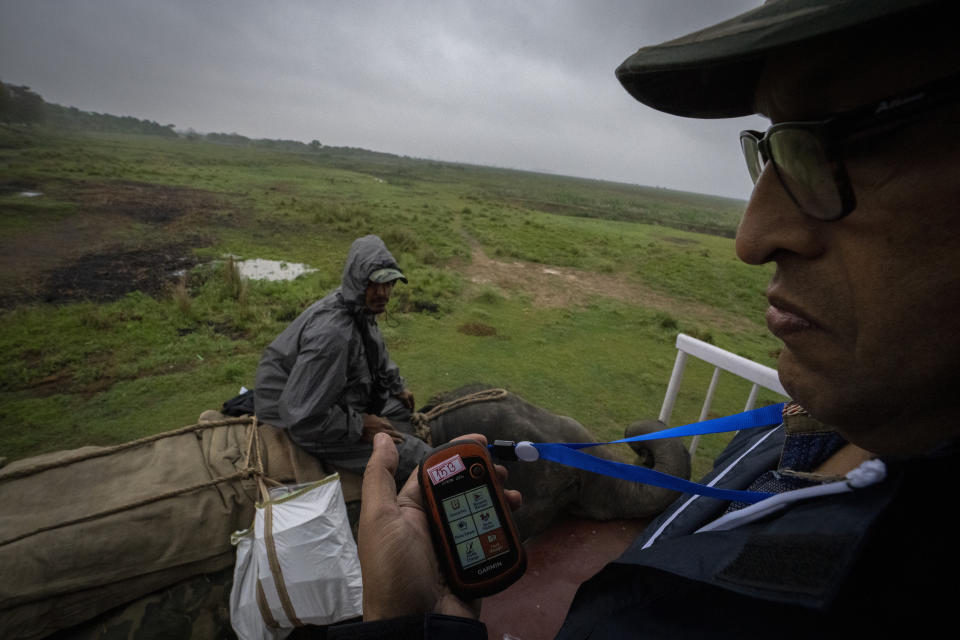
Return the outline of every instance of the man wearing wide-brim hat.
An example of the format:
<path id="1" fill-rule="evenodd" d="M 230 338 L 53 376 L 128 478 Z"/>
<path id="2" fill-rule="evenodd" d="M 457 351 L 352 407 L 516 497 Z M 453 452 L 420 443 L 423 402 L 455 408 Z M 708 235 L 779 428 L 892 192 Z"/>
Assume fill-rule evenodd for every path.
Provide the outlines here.
<path id="1" fill-rule="evenodd" d="M 742 131 L 739 141 L 755 188 L 738 231 L 736 253 L 745 263 L 776 265 L 764 302 L 769 330 L 784 343 L 777 365 L 781 382 L 793 398 L 779 427 L 740 431 L 705 480 L 718 488 L 757 490 L 776 494 L 763 510 L 709 498 L 684 496 L 648 527 L 623 556 L 581 586 L 559 635 L 563 638 L 683 638 L 888 637 L 905 632 L 921 637 L 950 632 L 959 561 L 953 528 L 953 489 L 960 465 L 954 386 L 960 366 L 960 57 L 956 28 L 959 5 L 953 0 L 771 0 L 758 9 L 674 41 L 641 49 L 617 68 L 617 77 L 634 98 L 654 108 L 687 117 L 720 118 L 759 113 L 772 120 L 768 131 Z M 391 571 L 402 566 L 407 577 L 400 597 L 380 587 L 365 598 L 364 617 L 372 621 L 415 615 L 432 638 L 436 613 L 459 615 L 460 637 L 485 637 L 470 620 L 471 607 L 448 592 L 430 563 L 415 564 L 416 548 L 395 559 L 362 542 L 404 521 L 389 484 L 372 482 L 365 484 L 360 549 L 365 583 L 390 584 Z M 390 442 L 377 440 L 369 469 L 390 470 L 396 459 Z M 400 499 L 417 495 L 408 483 Z"/>

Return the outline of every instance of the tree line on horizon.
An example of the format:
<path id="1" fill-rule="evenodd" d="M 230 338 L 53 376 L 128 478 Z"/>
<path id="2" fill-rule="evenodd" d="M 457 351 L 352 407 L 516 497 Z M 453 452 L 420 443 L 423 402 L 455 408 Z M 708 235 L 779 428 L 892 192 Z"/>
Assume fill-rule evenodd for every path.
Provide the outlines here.
<path id="1" fill-rule="evenodd" d="M 163 125 L 150 120 L 144 120 L 128 116 L 119 116 L 83 111 L 75 107 L 66 107 L 45 101 L 42 97 L 27 86 L 19 86 L 0 82 L 0 122 L 21 125 L 44 125 L 55 129 L 123 133 L 132 133 L 176 137 L 173 124 Z"/>
<path id="2" fill-rule="evenodd" d="M 0 123 L 15 125 L 40 125 L 61 130 L 86 131 L 154 135 L 171 138 L 182 137 L 192 141 L 202 139 L 221 144 L 257 147 L 283 151 L 319 151 L 323 146 L 317 139 L 307 143 L 295 140 L 254 139 L 235 133 L 213 133 L 203 134 L 190 129 L 183 133 L 176 131 L 174 124 L 162 125 L 154 121 L 140 119 L 130 116 L 117 116 L 110 114 L 84 111 L 72 106 L 68 107 L 46 101 L 29 87 L 13 85 L 0 81 Z"/>

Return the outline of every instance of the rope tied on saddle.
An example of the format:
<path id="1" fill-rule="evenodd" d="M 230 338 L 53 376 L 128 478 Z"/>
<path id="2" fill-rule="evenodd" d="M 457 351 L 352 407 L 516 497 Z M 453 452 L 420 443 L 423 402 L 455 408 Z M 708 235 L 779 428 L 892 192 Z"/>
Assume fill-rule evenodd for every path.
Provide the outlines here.
<path id="1" fill-rule="evenodd" d="M 50 469 L 55 469 L 153 443 L 163 439 L 214 428 L 235 425 L 248 425 L 245 450 L 241 467 L 234 473 L 204 482 L 145 497 L 135 501 L 69 520 L 40 527 L 0 541 L 0 547 L 41 533 L 109 516 L 163 500 L 229 482 L 256 479 L 261 499 L 266 503 L 270 499 L 267 484 L 280 485 L 266 475 L 263 460 L 263 447 L 257 419 L 253 414 L 229 419 L 198 423 L 163 433 L 155 434 L 122 444 L 90 450 L 68 458 L 0 472 L 0 482 L 9 481 L 34 475 Z M 471 404 L 504 399 L 508 394 L 507 390 L 498 388 L 479 391 L 435 406 L 425 413 L 416 412 L 410 417 L 418 437 L 432 446 L 429 422 L 446 413 Z"/>
<path id="2" fill-rule="evenodd" d="M 411 415 L 411 423 L 414 428 L 415 435 L 429 445 L 433 446 L 431 430 L 429 424 L 431 420 L 451 411 L 472 404 L 504 399 L 510 393 L 504 388 L 495 388 L 475 392 L 432 407 L 425 413 L 415 412 Z"/>
<path id="3" fill-rule="evenodd" d="M 227 482 L 256 478 L 261 494 L 270 499 L 263 481 L 279 484 L 265 476 L 262 455 L 262 447 L 257 418 L 253 415 L 208 422 L 202 422 L 178 429 L 145 437 L 131 442 L 86 452 L 67 459 L 30 466 L 0 474 L 0 482 L 30 476 L 46 470 L 62 467 L 155 442 L 162 439 L 218 427 L 247 424 L 246 447 L 242 468 L 232 474 L 196 484 L 153 495 L 125 504 L 66 521 L 44 526 L 0 541 L 0 547 L 48 531 L 90 521 L 137 508 L 142 506 Z"/>

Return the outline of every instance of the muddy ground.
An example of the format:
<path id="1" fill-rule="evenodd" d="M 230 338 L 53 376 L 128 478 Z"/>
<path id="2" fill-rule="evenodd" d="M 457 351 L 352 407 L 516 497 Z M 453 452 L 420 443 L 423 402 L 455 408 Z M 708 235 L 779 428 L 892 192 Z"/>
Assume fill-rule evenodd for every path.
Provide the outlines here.
<path id="1" fill-rule="evenodd" d="M 100 302 L 115 300 L 134 290 L 154 296 L 163 295 L 180 274 L 198 263 L 194 248 L 211 246 L 218 224 L 229 224 L 240 214 L 219 195 L 198 189 L 131 182 L 35 184 L 20 182 L 0 185 L 0 195 L 37 190 L 76 204 L 76 213 L 42 219 L 35 228 L 0 239 L 0 309 L 31 302 L 62 303 L 86 300 Z M 743 319 L 720 313 L 706 305 L 677 300 L 617 274 L 605 274 L 520 261 L 502 261 L 490 258 L 472 238 L 467 238 L 473 249 L 471 262 L 453 266 L 473 283 L 493 285 L 509 293 L 527 294 L 536 307 L 557 308 L 584 303 L 596 296 L 615 298 L 675 314 L 706 317 L 725 329 L 738 330 L 750 325 Z M 490 335 L 491 327 L 464 325 L 458 330 L 469 335 Z M 670 239 L 679 243 L 691 241 L 680 237 Z"/>
<path id="2" fill-rule="evenodd" d="M 85 255 L 66 265 L 48 272 L 44 277 L 42 289 L 37 296 L 45 302 L 54 303 L 83 300 L 100 302 L 114 300 L 132 291 L 141 291 L 151 295 L 162 294 L 175 278 L 197 264 L 197 258 L 191 254 L 193 246 L 189 243 L 179 243 L 140 249 L 107 251 Z"/>
<path id="3" fill-rule="evenodd" d="M 31 302 L 59 303 L 86 300 L 100 302 L 114 300 L 136 290 L 152 295 L 162 294 L 178 274 L 194 266 L 198 260 L 192 249 L 212 245 L 211 235 L 197 232 L 197 228 L 209 228 L 226 209 L 224 202 L 214 194 L 197 189 L 129 182 L 113 183 L 60 183 L 40 185 L 23 183 L 0 185 L 0 191 L 15 193 L 22 191 L 42 191 L 48 197 L 71 201 L 77 209 L 65 215 L 42 216 L 35 225 L 0 239 L 0 309 Z"/>

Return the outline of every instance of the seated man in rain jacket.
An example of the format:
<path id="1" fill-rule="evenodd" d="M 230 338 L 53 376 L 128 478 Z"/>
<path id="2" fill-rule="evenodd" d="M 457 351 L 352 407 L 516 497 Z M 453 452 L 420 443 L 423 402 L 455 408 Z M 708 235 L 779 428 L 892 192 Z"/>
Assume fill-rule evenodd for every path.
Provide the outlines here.
<path id="1" fill-rule="evenodd" d="M 373 437 L 380 431 L 388 433 L 397 445 L 400 455 L 397 482 L 404 481 L 430 447 L 412 435 L 409 419 L 414 406 L 413 394 L 407 389 L 396 364 L 391 361 L 376 321 L 376 315 L 384 312 L 396 280 L 408 281 L 380 237 L 369 235 L 353 241 L 343 272 L 341 286 L 309 307 L 266 348 L 256 373 L 255 402 L 259 419 L 287 430 L 291 439 L 302 448 L 339 469 L 363 474 L 372 448 Z"/>

